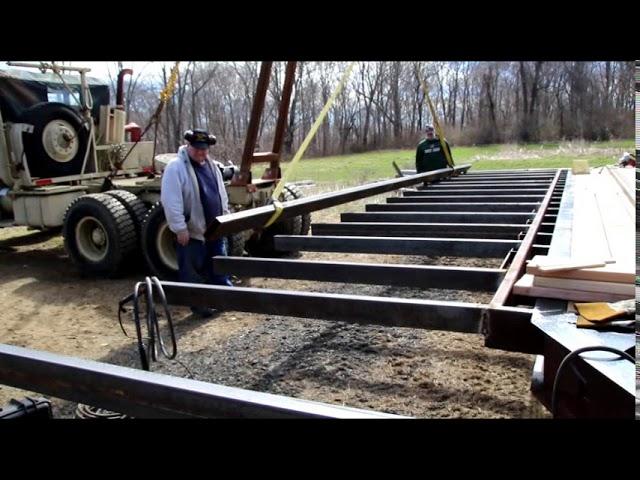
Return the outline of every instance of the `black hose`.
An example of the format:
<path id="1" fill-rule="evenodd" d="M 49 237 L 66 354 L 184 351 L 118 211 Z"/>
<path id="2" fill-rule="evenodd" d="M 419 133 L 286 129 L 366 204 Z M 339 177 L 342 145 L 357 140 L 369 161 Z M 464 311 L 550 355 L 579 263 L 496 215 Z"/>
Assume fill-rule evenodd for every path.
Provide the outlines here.
<path id="1" fill-rule="evenodd" d="M 551 399 L 551 412 L 553 417 L 556 418 L 557 414 L 557 401 L 559 381 L 566 365 L 568 365 L 571 360 L 579 356 L 580 354 L 591 351 L 607 351 L 619 355 L 619 356 L 628 360 L 635 364 L 635 358 L 625 352 L 615 348 L 606 346 L 591 346 L 587 347 L 583 347 L 573 351 L 566 355 L 560 364 L 556 372 L 556 376 L 553 385 Z"/>
<path id="2" fill-rule="evenodd" d="M 152 276 L 151 280 L 157 291 L 164 310 L 167 321 L 171 343 L 171 354 L 167 350 L 163 338 L 160 332 L 158 318 L 154 310 L 154 318 L 159 344 L 164 356 L 169 359 L 175 359 L 177 352 L 177 345 L 175 336 L 175 332 L 171 315 L 163 288 L 158 278 Z"/>
<path id="3" fill-rule="evenodd" d="M 157 350 L 155 338 L 156 331 L 155 324 L 155 304 L 153 298 L 153 286 L 150 277 L 146 277 L 144 282 L 146 287 L 146 305 L 147 311 L 146 320 L 148 336 L 148 353 L 152 361 L 157 361 Z"/>
<path id="4" fill-rule="evenodd" d="M 138 281 L 134 287 L 134 291 L 132 299 L 133 301 L 133 317 L 136 330 L 136 335 L 139 353 L 141 360 L 142 368 L 147 371 L 149 371 L 150 367 L 147 355 L 144 346 L 142 334 L 142 330 L 140 320 L 139 301 L 140 289 L 144 283 Z"/>
<path id="5" fill-rule="evenodd" d="M 137 282 L 132 294 L 120 300 L 118 307 L 118 319 L 122 330 L 125 336 L 129 337 L 123 325 L 121 314 L 126 312 L 124 306 L 131 301 L 133 305 L 133 319 L 135 326 L 138 349 L 143 369 L 149 371 L 151 361 L 157 361 L 159 344 L 161 353 L 168 359 L 174 359 L 177 354 L 177 345 L 174 326 L 164 291 L 158 277 L 146 277 L 143 282 Z M 165 341 L 161 333 L 156 309 L 154 295 L 156 291 L 166 316 L 171 346 L 171 352 L 167 349 Z M 146 312 L 145 316 L 147 333 L 147 347 L 145 348 L 142 330 L 140 302 L 141 294 L 143 294 L 146 302 Z"/>

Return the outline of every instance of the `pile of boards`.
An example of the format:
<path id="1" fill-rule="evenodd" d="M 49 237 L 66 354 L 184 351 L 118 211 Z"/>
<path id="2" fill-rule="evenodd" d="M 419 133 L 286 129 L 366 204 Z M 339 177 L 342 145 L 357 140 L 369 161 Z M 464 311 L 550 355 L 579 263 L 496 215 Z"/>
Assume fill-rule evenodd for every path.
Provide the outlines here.
<path id="1" fill-rule="evenodd" d="M 515 284 L 514 293 L 529 296 L 560 299 L 579 302 L 613 302 L 634 298 L 636 266 L 635 249 L 635 223 L 636 219 L 635 196 L 630 193 L 635 185 L 635 173 L 632 169 L 598 168 L 585 175 L 572 175 L 567 184 L 567 191 L 560 208 L 551 246 L 557 241 L 560 248 L 550 248 L 551 252 L 562 251 L 563 256 L 556 254 L 554 259 L 548 256 L 536 256 L 528 262 L 525 275 Z M 568 208 L 562 207 L 567 202 Z"/>
<path id="2" fill-rule="evenodd" d="M 545 256 L 536 256 L 527 263 L 525 275 L 515 284 L 514 293 L 529 296 L 562 299 L 583 302 L 613 302 L 633 298 L 635 294 L 635 272 L 631 271 L 624 265 L 595 260 L 595 261 L 566 258 L 552 258 Z"/>

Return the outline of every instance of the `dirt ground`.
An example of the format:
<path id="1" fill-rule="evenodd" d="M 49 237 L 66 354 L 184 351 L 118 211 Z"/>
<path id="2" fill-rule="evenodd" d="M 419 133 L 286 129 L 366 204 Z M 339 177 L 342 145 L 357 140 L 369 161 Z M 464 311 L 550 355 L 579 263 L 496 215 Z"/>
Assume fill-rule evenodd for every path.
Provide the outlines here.
<path id="1" fill-rule="evenodd" d="M 154 371 L 232 386 L 337 404 L 426 418 L 524 418 L 548 416 L 528 392 L 534 356 L 486 349 L 481 335 L 371 326 L 358 326 L 335 322 L 231 312 L 222 312 L 212 319 L 204 320 L 193 317 L 187 308 L 172 308 L 178 339 L 178 362 L 161 361 L 152 365 Z M 133 340 L 124 336 L 117 322 L 117 302 L 132 291 L 134 283 L 144 276 L 142 268 L 115 280 L 81 277 L 67 257 L 60 236 L 28 231 L 24 228 L 0 229 L 0 342 L 136 368 L 140 366 Z M 438 289 L 420 290 L 407 288 L 254 278 L 239 280 L 239 285 L 312 291 L 462 301 L 487 302 L 492 294 Z M 500 259 L 470 259 L 319 253 L 302 253 L 300 258 L 376 262 L 498 267 Z M 314 221 L 338 221 L 340 211 L 363 211 L 363 204 L 384 200 L 381 196 L 312 214 Z M 75 404 L 52 398 L 56 418 L 74 417 Z M 0 406 L 27 393 L 0 385 Z"/>

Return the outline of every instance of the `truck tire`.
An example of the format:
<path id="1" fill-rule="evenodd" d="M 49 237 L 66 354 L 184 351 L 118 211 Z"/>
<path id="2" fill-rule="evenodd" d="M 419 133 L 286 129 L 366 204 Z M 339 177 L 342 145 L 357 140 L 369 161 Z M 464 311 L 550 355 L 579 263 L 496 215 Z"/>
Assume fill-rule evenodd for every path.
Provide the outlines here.
<path id="1" fill-rule="evenodd" d="M 46 178 L 80 174 L 89 142 L 89 131 L 83 124 L 82 118 L 73 109 L 62 103 L 48 102 L 41 102 L 24 111 L 20 118 L 20 122 L 33 125 L 34 129 L 31 133 L 23 132 L 22 136 L 25 153 L 31 177 Z"/>
<path id="2" fill-rule="evenodd" d="M 301 225 L 301 229 L 299 235 L 307 236 L 310 230 L 311 220 L 311 214 L 307 213 L 299 216 Z M 284 188 L 288 190 L 292 194 L 295 199 L 303 198 L 304 196 L 300 188 L 296 186 L 291 184 L 287 184 Z"/>
<path id="3" fill-rule="evenodd" d="M 63 225 L 63 233 L 65 249 L 74 263 L 86 274 L 95 274 L 113 277 L 120 273 L 124 261 L 136 247 L 136 239 L 134 223 L 128 211 L 113 197 L 103 194 L 87 194 L 79 197 L 70 204 L 65 214 Z"/>
<path id="4" fill-rule="evenodd" d="M 297 251 L 280 251 L 275 249 L 274 242 L 275 235 L 299 235 L 302 229 L 302 220 L 301 216 L 296 216 L 276 222 L 261 232 L 259 236 L 251 238 L 246 244 L 246 248 L 250 255 L 256 257 L 280 257 L 294 255 Z M 295 199 L 294 195 L 285 187 L 280 197 L 280 201 L 290 201 Z"/>
<path id="5" fill-rule="evenodd" d="M 175 234 L 169 229 L 162 204 L 157 201 L 147 213 L 146 217 L 142 225 L 141 236 L 141 244 L 143 253 L 148 269 L 156 276 L 165 280 L 177 280 L 178 276 L 178 266 Z"/>
<path id="6" fill-rule="evenodd" d="M 145 219 L 148 209 L 146 205 L 133 193 L 123 190 L 112 190 L 104 192 L 104 193 L 118 200 L 129 213 L 133 220 L 136 233 L 137 246 L 141 246 L 141 237 L 142 225 Z"/>

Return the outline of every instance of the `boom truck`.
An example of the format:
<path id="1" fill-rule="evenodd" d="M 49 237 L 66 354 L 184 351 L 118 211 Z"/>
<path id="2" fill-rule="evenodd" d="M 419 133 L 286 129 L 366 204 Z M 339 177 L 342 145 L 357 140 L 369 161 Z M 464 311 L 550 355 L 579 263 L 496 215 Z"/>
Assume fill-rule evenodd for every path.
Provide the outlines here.
<path id="1" fill-rule="evenodd" d="M 128 265 L 141 259 L 152 274 L 164 279 L 176 279 L 178 269 L 174 234 L 169 230 L 160 201 L 161 169 L 174 154 L 155 155 L 154 142 L 141 140 L 141 127 L 127 123 L 124 102 L 124 78 L 134 72 L 128 68 L 118 73 L 115 105 L 110 103 L 109 83 L 87 76 L 91 69 L 46 63 L 27 63 L 7 62 L 7 66 L 24 68 L 0 68 L 0 227 L 26 226 L 38 230 L 61 229 L 66 251 L 76 266 L 85 274 L 116 276 Z M 272 151 L 255 152 L 260 120 L 271 75 L 272 62 L 262 62 L 240 167 L 216 162 L 222 171 L 232 212 L 267 205 L 280 177 L 280 150 L 283 142 L 296 64 L 288 61 Z M 309 213 L 276 222 L 267 228 L 249 230 L 227 236 L 229 254 L 273 257 L 289 253 L 276 251 L 273 244 L 274 234 L 307 235 L 310 225 Z M 280 198 L 285 201 L 303 197 L 301 191 L 293 185 L 286 185 Z M 257 162 L 268 162 L 269 166 L 260 179 L 252 179 L 251 167 Z"/>

